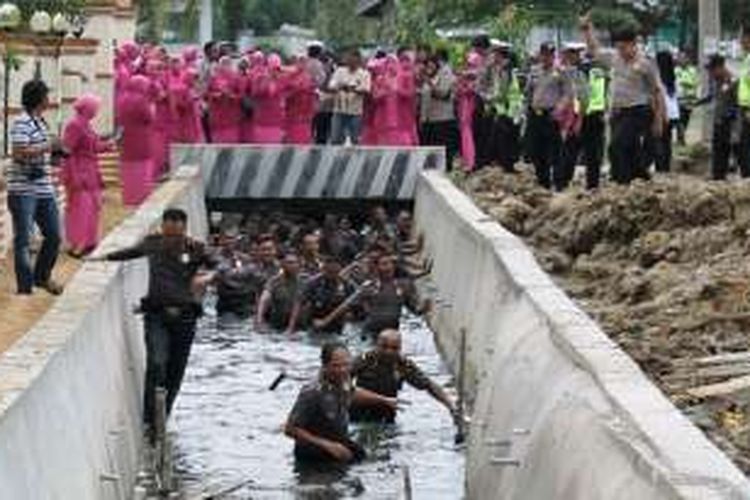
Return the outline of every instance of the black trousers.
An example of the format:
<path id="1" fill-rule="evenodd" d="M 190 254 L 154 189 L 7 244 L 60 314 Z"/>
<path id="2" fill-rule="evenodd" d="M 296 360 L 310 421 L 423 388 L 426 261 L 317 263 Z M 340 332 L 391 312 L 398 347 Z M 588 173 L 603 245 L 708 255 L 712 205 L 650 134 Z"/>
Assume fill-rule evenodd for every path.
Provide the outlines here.
<path id="1" fill-rule="evenodd" d="M 477 169 L 485 167 L 493 163 L 494 134 L 495 130 L 494 118 L 482 99 L 478 98 L 473 122 L 473 128 L 476 156 L 475 164 Z"/>
<path id="2" fill-rule="evenodd" d="M 527 132 L 528 136 L 529 155 L 534 166 L 538 182 L 542 186 L 549 189 L 552 187 L 552 173 L 560 170 L 561 152 L 562 141 L 559 128 L 550 111 L 536 112 L 532 111 L 529 115 Z"/>
<path id="3" fill-rule="evenodd" d="M 146 372 L 145 379 L 143 420 L 145 425 L 153 425 L 155 416 L 155 402 L 156 388 L 163 387 L 167 392 L 167 413 L 171 411 L 183 379 L 195 333 L 196 319 L 194 314 L 186 312 L 182 314 L 170 315 L 165 312 L 146 312 L 144 318 L 146 353 Z"/>
<path id="4" fill-rule="evenodd" d="M 610 156 L 612 180 L 620 184 L 628 184 L 635 178 L 649 179 L 647 168 L 646 142 L 650 134 L 653 115 L 650 106 L 638 106 L 629 108 L 614 109 L 610 120 L 611 132 Z"/>
<path id="5" fill-rule="evenodd" d="M 448 171 L 452 170 L 454 160 L 458 152 L 460 139 L 458 126 L 455 120 L 432 122 L 423 122 L 421 128 L 421 144 L 427 146 L 445 146 L 447 166 L 446 167 Z"/>
<path id="6" fill-rule="evenodd" d="M 661 136 L 654 136 L 652 132 L 647 135 L 644 146 L 644 154 L 643 161 L 645 170 L 648 171 L 649 167 L 653 163 L 657 172 L 666 173 L 671 170 L 672 152 L 672 137 L 675 126 L 677 126 L 677 122 L 668 122 L 664 124 L 664 130 Z"/>
<path id="7" fill-rule="evenodd" d="M 731 120 L 725 120 L 723 121 L 714 123 L 712 142 L 712 178 L 715 180 L 725 180 L 729 170 L 729 165 L 732 152 L 732 145 L 731 140 L 733 124 Z"/>
<path id="8" fill-rule="evenodd" d="M 332 116 L 332 112 L 319 112 L 314 116 L 313 123 L 313 131 L 315 144 L 324 145 L 328 143 L 330 135 Z"/>
<path id="9" fill-rule="evenodd" d="M 741 108 L 740 112 L 741 114 L 741 127 L 739 151 L 739 159 L 740 175 L 744 178 L 750 177 L 750 120 L 747 115 L 750 113 L 750 109 L 745 108 Z"/>

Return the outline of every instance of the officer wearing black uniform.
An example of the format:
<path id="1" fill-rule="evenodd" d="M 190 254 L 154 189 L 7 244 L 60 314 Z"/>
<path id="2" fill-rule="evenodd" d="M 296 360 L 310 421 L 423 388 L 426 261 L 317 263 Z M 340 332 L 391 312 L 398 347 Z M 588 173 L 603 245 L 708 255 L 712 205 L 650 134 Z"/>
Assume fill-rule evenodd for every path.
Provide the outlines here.
<path id="1" fill-rule="evenodd" d="M 332 342 L 324 345 L 321 352 L 322 368 L 318 378 L 302 388 L 288 417 L 285 427 L 285 434 L 295 440 L 294 455 L 298 461 L 320 465 L 335 463 L 348 463 L 363 459 L 365 454 L 363 449 L 349 438 L 348 431 L 350 405 L 354 401 L 363 406 L 383 406 L 391 408 L 395 411 L 396 405 L 395 399 L 382 396 L 363 389 L 357 389 L 352 386 L 350 380 L 350 356 L 346 347 L 340 343 Z"/>
<path id="2" fill-rule="evenodd" d="M 352 368 L 352 377 L 355 382 L 355 386 L 392 398 L 397 398 L 399 392 L 402 388 L 404 382 L 419 390 L 426 390 L 449 410 L 454 418 L 458 418 L 456 408 L 441 387 L 434 382 L 411 360 L 401 354 L 401 336 L 397 330 L 384 330 L 378 337 L 376 348 L 359 356 L 354 362 Z M 352 421 L 372 421 L 386 423 L 394 423 L 396 413 L 394 409 L 384 406 L 359 406 L 355 404 L 351 410 Z"/>
<path id="3" fill-rule="evenodd" d="M 214 267 L 215 261 L 203 244 L 186 235 L 187 214 L 179 209 L 167 209 L 163 214 L 160 234 L 150 235 L 133 247 L 113 252 L 93 260 L 123 261 L 146 257 L 149 264 L 149 278 L 148 293 L 141 301 L 141 309 L 144 314 L 146 353 L 146 368 L 143 418 L 148 431 L 154 422 L 155 391 L 157 387 L 164 387 L 167 392 L 167 412 L 171 411 L 182 381 L 194 337 L 196 320 L 202 313 L 202 305 L 195 292 L 197 287 L 207 284 L 212 276 L 197 276 L 203 267 Z"/>

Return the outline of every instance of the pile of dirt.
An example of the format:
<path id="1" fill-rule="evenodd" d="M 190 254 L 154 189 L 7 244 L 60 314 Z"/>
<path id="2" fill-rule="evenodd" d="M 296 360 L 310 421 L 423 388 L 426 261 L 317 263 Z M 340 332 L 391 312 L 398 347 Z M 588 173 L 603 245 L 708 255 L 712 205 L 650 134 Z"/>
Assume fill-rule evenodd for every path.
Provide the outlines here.
<path id="1" fill-rule="evenodd" d="M 628 187 L 611 186 L 592 193 L 574 189 L 558 195 L 539 188 L 530 174 L 507 175 L 496 169 L 488 169 L 458 181 L 482 209 L 525 240 L 535 252 L 543 268 L 638 362 L 643 369 L 746 473 L 750 473 L 750 381 L 750 369 L 750 183 L 712 183 L 690 176 L 664 176 L 647 183 L 637 182 Z"/>

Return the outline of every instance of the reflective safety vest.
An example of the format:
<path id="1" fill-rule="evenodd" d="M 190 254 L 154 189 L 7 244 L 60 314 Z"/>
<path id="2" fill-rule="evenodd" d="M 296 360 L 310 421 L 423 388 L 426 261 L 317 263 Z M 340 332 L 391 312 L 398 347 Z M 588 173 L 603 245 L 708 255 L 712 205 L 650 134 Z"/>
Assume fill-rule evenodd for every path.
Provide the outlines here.
<path id="1" fill-rule="evenodd" d="M 743 61 L 741 68 L 741 72 L 739 80 L 738 97 L 738 103 L 740 107 L 746 108 L 750 108 L 750 54 L 748 54 Z"/>
<path id="2" fill-rule="evenodd" d="M 589 96 L 587 114 L 591 114 L 597 112 L 603 112 L 606 108 L 606 73 L 602 70 L 598 68 L 594 68 L 590 70 L 589 79 Z"/>
<path id="3" fill-rule="evenodd" d="M 677 83 L 680 90 L 680 98 L 687 99 L 694 99 L 697 97 L 699 84 L 699 78 L 697 70 L 694 66 L 688 66 L 686 67 L 679 67 L 675 69 Z"/>
<path id="4" fill-rule="evenodd" d="M 508 116 L 515 121 L 516 120 L 520 119 L 523 113 L 524 103 L 524 95 L 520 86 L 516 70 L 514 69 L 508 91 L 507 101 L 508 103 Z"/>

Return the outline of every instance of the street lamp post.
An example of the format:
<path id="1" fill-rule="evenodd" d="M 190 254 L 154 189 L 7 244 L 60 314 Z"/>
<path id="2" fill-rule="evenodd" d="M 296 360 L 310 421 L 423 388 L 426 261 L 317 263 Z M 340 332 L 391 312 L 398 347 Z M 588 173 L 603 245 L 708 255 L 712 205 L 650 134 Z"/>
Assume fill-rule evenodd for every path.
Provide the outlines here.
<path id="1" fill-rule="evenodd" d="M 12 54 L 10 48 L 10 33 L 20 25 L 21 19 L 21 15 L 20 11 L 16 5 L 11 3 L 5 3 L 0 6 L 0 30 L 2 31 L 4 43 L 4 53 L 3 57 L 4 71 L 3 102 L 3 148 L 4 156 L 7 157 L 9 152 L 9 89 L 11 82 L 11 73 L 13 69 L 13 65 Z"/>

